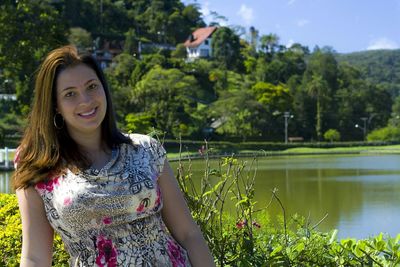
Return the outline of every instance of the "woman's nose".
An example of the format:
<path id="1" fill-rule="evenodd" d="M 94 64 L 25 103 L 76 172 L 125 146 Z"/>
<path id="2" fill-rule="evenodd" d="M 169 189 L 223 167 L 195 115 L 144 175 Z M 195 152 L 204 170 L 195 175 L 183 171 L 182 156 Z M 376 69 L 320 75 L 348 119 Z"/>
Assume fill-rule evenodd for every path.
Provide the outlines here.
<path id="1" fill-rule="evenodd" d="M 91 102 L 92 98 L 92 97 L 89 93 L 85 92 L 84 92 L 82 93 L 81 94 L 81 103 L 87 103 Z"/>

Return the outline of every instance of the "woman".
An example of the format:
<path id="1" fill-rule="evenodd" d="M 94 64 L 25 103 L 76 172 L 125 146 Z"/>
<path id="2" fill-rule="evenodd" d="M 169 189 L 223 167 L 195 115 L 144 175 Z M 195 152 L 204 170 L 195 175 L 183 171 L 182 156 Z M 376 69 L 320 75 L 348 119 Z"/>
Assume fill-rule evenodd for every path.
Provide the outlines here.
<path id="1" fill-rule="evenodd" d="M 52 266 L 53 229 L 59 233 L 69 254 L 71 266 L 188 266 L 215 266 L 212 257 L 199 229 L 193 220 L 168 163 L 164 149 L 157 141 L 147 136 L 135 134 L 125 136 L 116 127 L 111 99 L 103 73 L 91 56 L 80 56 L 73 46 L 65 46 L 50 52 L 40 67 L 36 77 L 34 101 L 27 128 L 15 159 L 16 170 L 13 179 L 21 213 L 23 236 L 21 266 Z"/>

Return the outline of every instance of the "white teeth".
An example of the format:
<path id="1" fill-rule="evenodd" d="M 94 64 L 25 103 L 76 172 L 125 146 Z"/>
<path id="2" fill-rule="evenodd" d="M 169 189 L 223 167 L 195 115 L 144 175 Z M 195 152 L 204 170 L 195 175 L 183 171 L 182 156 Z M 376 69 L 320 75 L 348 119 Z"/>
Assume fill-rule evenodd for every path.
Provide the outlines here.
<path id="1" fill-rule="evenodd" d="M 91 110 L 90 112 L 84 113 L 80 113 L 80 115 L 84 116 L 88 116 L 91 115 L 95 113 L 96 109 Z"/>

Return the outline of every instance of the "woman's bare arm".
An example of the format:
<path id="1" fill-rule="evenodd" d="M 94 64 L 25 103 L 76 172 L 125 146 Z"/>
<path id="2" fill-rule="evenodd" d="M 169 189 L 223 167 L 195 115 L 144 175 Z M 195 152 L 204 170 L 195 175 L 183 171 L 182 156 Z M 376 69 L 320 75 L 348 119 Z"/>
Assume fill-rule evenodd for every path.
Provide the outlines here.
<path id="1" fill-rule="evenodd" d="M 196 223 L 194 222 L 184 198 L 170 166 L 167 160 L 165 160 L 164 168 L 159 180 L 159 184 L 161 189 L 163 200 L 163 207 L 162 214 L 164 222 L 175 239 L 187 250 L 191 263 L 195 267 L 200 266 L 202 267 L 215 266 L 212 256 L 200 230 Z"/>
<path id="2" fill-rule="evenodd" d="M 32 187 L 25 189 L 18 189 L 16 193 L 18 200 L 22 223 L 22 233 L 23 237 L 22 246 L 21 260 L 20 267 L 44 267 L 51 266 L 52 262 L 53 230 L 46 217 L 43 201 L 36 190 Z"/>

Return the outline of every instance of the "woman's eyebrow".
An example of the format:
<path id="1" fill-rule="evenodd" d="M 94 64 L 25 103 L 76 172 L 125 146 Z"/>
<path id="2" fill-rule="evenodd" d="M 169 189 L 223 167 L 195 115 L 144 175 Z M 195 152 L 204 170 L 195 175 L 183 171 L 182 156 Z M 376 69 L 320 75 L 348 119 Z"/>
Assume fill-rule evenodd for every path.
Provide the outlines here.
<path id="1" fill-rule="evenodd" d="M 85 82 L 84 86 L 85 86 L 94 81 L 97 81 L 97 79 L 93 79 L 95 78 L 91 79 L 86 82 Z M 65 88 L 61 91 L 66 91 L 67 90 L 77 88 L 73 86 L 70 86 Z"/>

